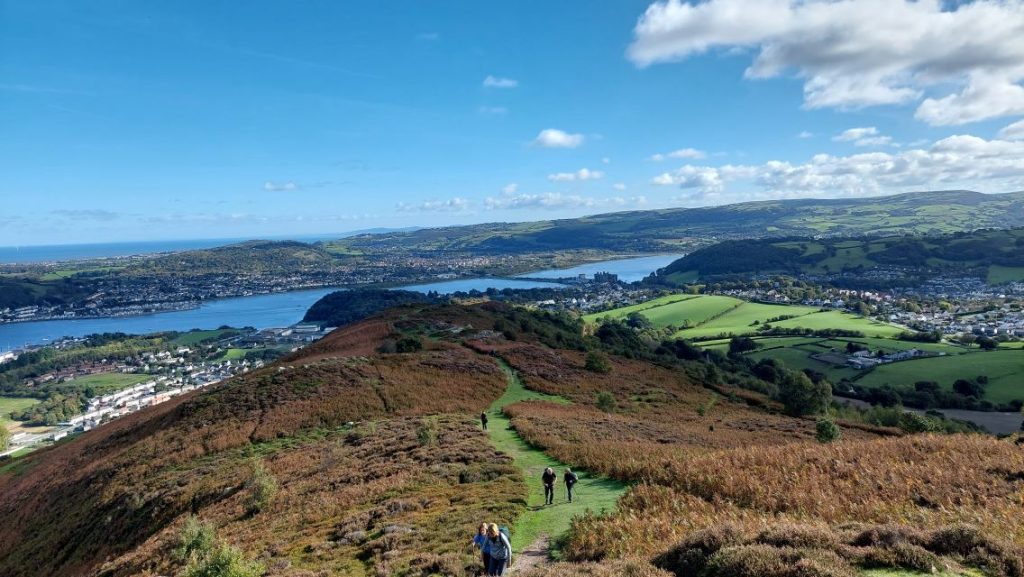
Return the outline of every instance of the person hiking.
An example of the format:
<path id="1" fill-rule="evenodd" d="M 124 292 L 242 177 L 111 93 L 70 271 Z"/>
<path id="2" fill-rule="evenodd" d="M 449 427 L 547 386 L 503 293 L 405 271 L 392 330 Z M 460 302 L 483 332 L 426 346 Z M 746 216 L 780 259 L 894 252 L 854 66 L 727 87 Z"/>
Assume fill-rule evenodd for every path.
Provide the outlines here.
<path id="1" fill-rule="evenodd" d="M 483 431 L 487 431 L 488 429 L 488 417 L 485 411 L 480 414 L 480 419 Z"/>
<path id="2" fill-rule="evenodd" d="M 576 473 L 574 473 L 568 466 L 565 471 L 563 479 L 567 490 L 568 502 L 573 503 L 573 488 L 579 479 Z"/>
<path id="3" fill-rule="evenodd" d="M 552 468 L 548 467 L 544 471 L 542 478 L 545 494 L 545 505 L 549 505 L 553 504 L 554 494 L 554 485 L 557 479 L 557 476 Z"/>
<path id="4" fill-rule="evenodd" d="M 487 531 L 490 556 L 488 571 L 488 575 L 494 577 L 498 577 L 502 576 L 507 568 L 511 567 L 512 559 L 512 550 L 511 545 L 507 537 L 499 530 L 498 525 L 492 523 L 488 527 Z"/>
<path id="5" fill-rule="evenodd" d="M 490 547 L 489 538 L 487 532 L 489 526 L 488 523 L 481 523 L 478 529 L 478 533 L 472 538 L 472 544 L 480 551 L 482 564 L 483 564 L 484 573 L 488 575 L 490 560 Z"/>

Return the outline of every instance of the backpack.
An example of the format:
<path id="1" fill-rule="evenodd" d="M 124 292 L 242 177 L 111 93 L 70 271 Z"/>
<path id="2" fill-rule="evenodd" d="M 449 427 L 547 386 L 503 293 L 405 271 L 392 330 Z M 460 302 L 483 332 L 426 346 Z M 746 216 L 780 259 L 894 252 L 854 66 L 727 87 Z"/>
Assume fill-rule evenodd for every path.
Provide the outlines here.
<path id="1" fill-rule="evenodd" d="M 506 538 L 509 542 L 511 545 L 510 529 L 506 526 L 503 525 L 499 527 L 499 532 L 506 537 Z"/>

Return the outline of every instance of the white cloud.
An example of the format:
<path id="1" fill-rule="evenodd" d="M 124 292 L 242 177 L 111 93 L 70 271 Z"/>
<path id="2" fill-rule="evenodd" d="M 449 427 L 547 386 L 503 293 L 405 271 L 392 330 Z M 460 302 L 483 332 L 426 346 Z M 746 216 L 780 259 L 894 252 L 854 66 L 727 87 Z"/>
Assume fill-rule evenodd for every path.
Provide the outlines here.
<path id="1" fill-rule="evenodd" d="M 646 203 L 646 198 L 642 196 L 628 197 L 593 197 L 578 195 L 567 195 L 556 192 L 548 192 L 537 194 L 508 194 L 497 197 L 490 197 L 485 200 L 485 208 L 489 210 L 504 210 L 537 209 L 560 210 L 587 208 L 612 208 L 628 206 L 641 206 Z"/>
<path id="2" fill-rule="evenodd" d="M 1024 120 L 1021 120 L 1007 126 L 1002 129 L 999 133 L 1000 138 L 1007 140 L 1024 140 Z"/>
<path id="3" fill-rule="evenodd" d="M 506 107 L 498 106 L 480 106 L 477 111 L 481 114 L 491 116 L 499 116 L 507 114 L 508 110 Z"/>
<path id="4" fill-rule="evenodd" d="M 498 88 L 514 88 L 518 86 L 518 81 L 513 79 L 508 78 L 496 77 L 492 75 L 488 75 L 483 82 L 483 87 Z"/>
<path id="5" fill-rule="evenodd" d="M 265 191 L 274 192 L 290 192 L 299 190 L 300 186 L 292 181 L 281 182 L 265 181 L 263 188 Z"/>
<path id="6" fill-rule="evenodd" d="M 428 200 L 418 203 L 410 203 L 400 202 L 396 204 L 396 210 L 404 212 L 462 212 L 468 209 L 470 204 L 468 200 L 460 197 L 455 197 L 447 200 L 438 200 L 434 199 Z"/>
<path id="7" fill-rule="evenodd" d="M 981 0 L 957 4 L 937 0 L 709 0 L 697 4 L 678 0 L 660 0 L 651 4 L 635 26 L 635 37 L 626 54 L 641 68 L 658 62 L 676 61 L 711 50 L 740 51 L 751 49 L 756 56 L 744 75 L 752 79 L 794 75 L 804 81 L 804 104 L 810 108 L 850 108 L 921 101 L 914 116 L 932 125 L 955 125 L 997 117 L 1024 114 L 1024 4 L 1019 0 Z"/>
<path id="8" fill-rule="evenodd" d="M 624 183 L 619 182 L 614 184 L 613 183 L 613 188 L 617 191 L 624 191 L 628 188 L 627 187 Z"/>
<path id="9" fill-rule="evenodd" d="M 813 136 L 815 135 L 811 132 L 805 130 L 800 132 L 797 136 L 797 138 L 803 139 L 807 139 L 815 137 Z"/>
<path id="10" fill-rule="evenodd" d="M 604 174 L 602 171 L 591 170 L 587 168 L 583 168 L 575 172 L 567 172 L 551 174 L 547 177 L 549 181 L 556 182 L 587 181 L 603 178 Z"/>
<path id="11" fill-rule="evenodd" d="M 606 165 L 611 163 L 611 159 L 608 157 L 604 157 L 601 159 L 601 163 Z"/>
<path id="12" fill-rule="evenodd" d="M 1003 191 L 1021 188 L 1024 183 L 1024 141 L 988 140 L 969 135 L 956 135 L 939 140 L 927 148 L 908 149 L 898 153 L 868 152 L 844 156 L 820 154 L 801 164 L 775 160 L 758 165 L 687 166 L 654 177 L 650 183 L 699 190 L 702 195 L 717 195 L 726 191 L 730 183 L 743 181 L 761 190 L 761 197 L 769 198 L 832 195 L 872 195 L 911 189 L 960 187 Z"/>
<path id="13" fill-rule="evenodd" d="M 549 128 L 541 131 L 536 138 L 534 143 L 540 146 L 550 148 L 576 148 L 584 143 L 585 137 L 581 134 L 568 133 L 562 130 Z"/>
<path id="14" fill-rule="evenodd" d="M 862 147 L 897 146 L 892 141 L 891 137 L 880 134 L 876 127 L 859 127 L 848 129 L 831 139 L 836 142 L 852 142 L 855 146 Z"/>
<path id="15" fill-rule="evenodd" d="M 692 148 L 683 148 L 667 153 L 657 153 L 651 156 L 650 160 L 658 162 L 663 161 L 669 158 L 682 159 L 702 159 L 707 156 L 705 152 Z"/>
<path id="16" fill-rule="evenodd" d="M 508 195 L 515 194 L 518 189 L 518 183 L 510 183 L 502 187 L 502 193 Z"/>

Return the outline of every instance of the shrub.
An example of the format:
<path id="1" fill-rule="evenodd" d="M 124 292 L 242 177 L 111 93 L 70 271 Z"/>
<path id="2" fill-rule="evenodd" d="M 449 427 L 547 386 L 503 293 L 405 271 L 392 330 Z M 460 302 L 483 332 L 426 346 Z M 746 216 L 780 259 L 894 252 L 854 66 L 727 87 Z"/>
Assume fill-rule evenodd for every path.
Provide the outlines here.
<path id="1" fill-rule="evenodd" d="M 602 391 L 597 393 L 596 402 L 598 409 L 605 412 L 613 412 L 617 406 L 616 400 L 613 394 L 607 391 Z"/>
<path id="2" fill-rule="evenodd" d="M 438 428 L 437 418 L 429 417 L 421 420 L 421 422 L 417 430 L 417 440 L 420 446 L 433 446 L 437 444 Z"/>
<path id="3" fill-rule="evenodd" d="M 185 562 L 206 556 L 214 547 L 216 540 L 215 530 L 211 524 L 201 522 L 196 516 L 190 515 L 179 531 L 179 543 L 173 552 L 173 556 L 180 561 Z"/>
<path id="4" fill-rule="evenodd" d="M 262 463 L 258 461 L 254 461 L 252 467 L 252 472 L 248 483 L 248 487 L 250 491 L 246 509 L 248 514 L 254 515 L 264 510 L 269 507 L 277 493 L 278 487 L 276 478 L 266 470 Z"/>
<path id="5" fill-rule="evenodd" d="M 786 413 L 793 416 L 798 416 L 820 414 L 825 411 L 831 402 L 831 386 L 826 380 L 815 383 L 806 375 L 801 372 L 789 372 L 779 384 L 779 400 L 783 403 Z"/>
<path id="6" fill-rule="evenodd" d="M 239 549 L 227 545 L 222 545 L 209 554 L 200 558 L 194 559 L 186 568 L 184 577 L 261 577 L 264 573 L 265 567 L 260 563 L 246 559 Z"/>
<path id="7" fill-rule="evenodd" d="M 611 372 L 612 366 L 607 357 L 602 353 L 595 351 L 591 351 L 586 355 L 585 362 L 585 368 L 592 372 L 606 374 Z"/>
<path id="8" fill-rule="evenodd" d="M 921 433 L 933 431 L 935 429 L 934 425 L 930 419 L 917 413 L 905 412 L 900 415 L 898 425 L 900 428 L 909 433 Z"/>
<path id="9" fill-rule="evenodd" d="M 767 545 L 744 545 L 722 549 L 711 557 L 703 574 L 707 577 L 747 577 L 751 576 L 766 577 L 854 577 L 856 573 L 851 566 L 834 552 L 828 551 L 803 550 L 788 548 L 777 548 Z"/>
<path id="10" fill-rule="evenodd" d="M 422 343 L 419 339 L 411 337 L 404 337 L 395 343 L 396 352 L 401 353 L 417 352 L 423 349 Z"/>
<path id="11" fill-rule="evenodd" d="M 709 558 L 723 548 L 743 543 L 744 537 L 743 533 L 737 526 L 730 524 L 725 524 L 720 526 L 706 529 L 691 534 L 675 547 L 655 558 L 653 562 L 658 567 L 669 571 L 680 577 L 699 574 L 705 567 Z"/>
<path id="12" fill-rule="evenodd" d="M 816 424 L 816 439 L 822 443 L 830 443 L 839 440 L 841 437 L 841 430 L 830 418 L 820 418 Z"/>

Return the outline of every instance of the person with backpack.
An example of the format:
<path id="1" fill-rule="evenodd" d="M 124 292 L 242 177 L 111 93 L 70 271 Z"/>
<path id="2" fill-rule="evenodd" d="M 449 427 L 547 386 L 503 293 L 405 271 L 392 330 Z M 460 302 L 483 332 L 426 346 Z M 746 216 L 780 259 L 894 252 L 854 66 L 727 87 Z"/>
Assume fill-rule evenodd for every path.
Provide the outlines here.
<path id="1" fill-rule="evenodd" d="M 565 471 L 563 479 L 567 490 L 568 502 L 573 503 L 573 489 L 574 485 L 579 481 L 578 477 L 576 473 L 572 472 L 571 468 L 567 467 Z"/>
<path id="2" fill-rule="evenodd" d="M 490 556 L 488 571 L 488 575 L 492 577 L 499 577 L 503 575 L 506 569 L 511 567 L 512 559 L 512 550 L 509 538 L 505 531 L 500 530 L 497 524 L 492 523 L 488 527 L 488 541 Z"/>
<path id="3" fill-rule="evenodd" d="M 545 505 L 552 505 L 554 497 L 554 485 L 557 479 L 557 476 L 552 468 L 549 467 L 544 470 L 542 477 L 542 481 L 544 485 L 545 497 Z"/>
<path id="4" fill-rule="evenodd" d="M 489 571 L 490 557 L 490 551 L 489 540 L 487 531 L 489 526 L 488 523 L 481 523 L 478 529 L 478 532 L 472 540 L 472 544 L 480 551 L 483 567 L 485 574 Z"/>
<path id="5" fill-rule="evenodd" d="M 486 431 L 488 430 L 488 417 L 486 413 L 487 412 L 482 412 L 480 416 L 481 425 L 483 430 Z"/>

